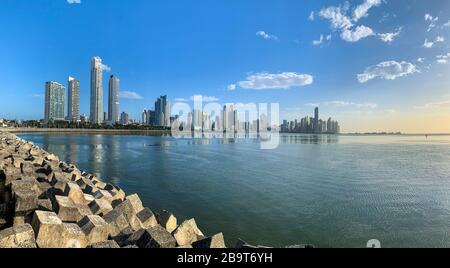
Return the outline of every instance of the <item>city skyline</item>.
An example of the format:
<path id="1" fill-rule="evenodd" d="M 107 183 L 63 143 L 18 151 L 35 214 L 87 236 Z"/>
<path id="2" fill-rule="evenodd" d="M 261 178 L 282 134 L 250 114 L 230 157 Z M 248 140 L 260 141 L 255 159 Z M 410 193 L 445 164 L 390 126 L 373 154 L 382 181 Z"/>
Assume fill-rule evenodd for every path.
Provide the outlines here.
<path id="1" fill-rule="evenodd" d="M 345 132 L 400 131 L 406 133 L 450 133 L 450 96 L 448 91 L 450 66 L 449 62 L 450 2 L 441 0 L 428 3 L 421 1 L 331 1 L 323 2 L 299 1 L 227 1 L 211 6 L 202 1 L 189 4 L 177 1 L 152 3 L 138 0 L 126 5 L 107 1 L 83 1 L 79 4 L 69 4 L 66 0 L 54 1 L 44 0 L 38 3 L 1 2 L 0 22 L 11 27 L 0 29 L 0 35 L 5 37 L 0 47 L 0 55 L 4 60 L 0 67 L 0 91 L 4 97 L 0 107 L 0 117 L 12 119 L 41 119 L 45 98 L 42 89 L 42 81 L 64 81 L 69 73 L 79 81 L 79 114 L 90 114 L 91 86 L 87 60 L 94 55 L 101 57 L 102 86 L 106 84 L 111 73 L 120 74 L 122 91 L 119 96 L 121 107 L 119 113 L 126 111 L 130 118 L 141 118 L 142 109 L 154 109 L 153 105 L 155 97 L 168 94 L 170 104 L 181 100 L 191 102 L 191 96 L 201 94 L 209 101 L 223 103 L 280 102 L 280 119 L 293 120 L 308 114 L 312 107 L 319 107 L 324 118 L 332 117 L 338 119 Z M 131 15 L 136 20 L 115 20 L 124 13 Z M 104 94 L 93 103 L 108 103 L 108 94 Z M 34 14 L 44 14 L 49 19 L 41 20 Z M 48 35 L 61 42 L 47 42 Z M 103 110 L 97 111 L 98 117 L 103 118 Z M 22 109 L 16 108 L 19 103 L 24 105 Z"/>

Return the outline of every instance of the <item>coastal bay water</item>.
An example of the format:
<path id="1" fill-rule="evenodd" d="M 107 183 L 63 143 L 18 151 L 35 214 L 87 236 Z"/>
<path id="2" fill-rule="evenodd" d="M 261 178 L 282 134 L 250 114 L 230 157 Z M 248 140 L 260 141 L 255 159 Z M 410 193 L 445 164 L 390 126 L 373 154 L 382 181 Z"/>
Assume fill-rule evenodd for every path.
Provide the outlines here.
<path id="1" fill-rule="evenodd" d="M 273 150 L 261 150 L 258 139 L 195 139 L 191 138 L 177 139 L 167 136 L 63 134 L 52 133 L 48 134 L 18 134 L 23 138 L 57 155 L 64 161 L 75 164 L 81 169 L 94 173 L 103 180 L 116 183 L 128 193 L 138 193 L 146 206 L 154 210 L 169 209 L 181 220 L 194 217 L 202 230 L 208 234 L 223 232 L 230 247 L 240 238 L 252 244 L 280 246 L 302 243 L 314 244 L 319 247 L 365 247 L 368 240 L 377 238 L 383 247 L 450 247 L 450 136 L 348 136 L 282 135 L 279 147 Z"/>

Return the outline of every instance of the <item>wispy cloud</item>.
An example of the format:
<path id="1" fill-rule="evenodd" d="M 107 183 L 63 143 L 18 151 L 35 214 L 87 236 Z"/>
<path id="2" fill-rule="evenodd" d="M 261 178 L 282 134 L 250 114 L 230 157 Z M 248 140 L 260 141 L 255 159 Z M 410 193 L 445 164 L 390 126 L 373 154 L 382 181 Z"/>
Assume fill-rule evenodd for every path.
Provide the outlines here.
<path id="1" fill-rule="evenodd" d="M 450 58 L 450 51 L 449 53 L 442 55 L 437 55 L 436 58 L 436 62 L 439 64 L 447 64 Z"/>
<path id="2" fill-rule="evenodd" d="M 243 81 L 238 82 L 233 85 L 238 86 L 243 89 L 257 90 L 276 89 L 287 89 L 295 87 L 307 86 L 312 84 L 314 80 L 313 76 L 308 74 L 304 74 L 293 72 L 285 72 L 276 74 L 266 73 L 258 73 L 250 75 Z"/>
<path id="3" fill-rule="evenodd" d="M 360 103 L 341 101 L 330 101 L 328 102 L 324 102 L 324 105 L 328 106 L 341 107 L 361 108 L 367 108 L 374 109 L 378 107 L 378 105 L 373 103 Z"/>
<path id="4" fill-rule="evenodd" d="M 371 36 L 375 35 L 374 31 L 370 28 L 366 26 L 362 25 L 352 29 L 344 29 L 341 34 L 341 38 L 345 41 L 350 42 L 357 42 L 362 39 Z"/>
<path id="5" fill-rule="evenodd" d="M 135 92 L 131 91 L 120 91 L 119 96 L 120 98 L 124 99 L 139 100 L 144 98 L 139 94 Z"/>
<path id="6" fill-rule="evenodd" d="M 72 4 L 81 4 L 81 0 L 67 0 L 67 3 Z"/>
<path id="7" fill-rule="evenodd" d="M 366 0 L 361 4 L 359 5 L 353 10 L 353 14 L 349 16 L 347 14 L 350 8 L 349 2 L 347 2 L 342 6 L 331 6 L 320 10 L 319 16 L 330 21 L 332 30 L 333 29 L 336 31 L 340 31 L 340 36 L 342 40 L 349 42 L 357 42 L 362 39 L 375 35 L 375 33 L 370 27 L 363 25 L 355 25 L 361 18 L 369 16 L 368 15 L 369 10 L 373 7 L 379 6 L 382 2 L 381 0 Z"/>
<path id="8" fill-rule="evenodd" d="M 34 98 L 44 98 L 44 94 L 31 94 L 30 96 Z"/>
<path id="9" fill-rule="evenodd" d="M 314 21 L 315 19 L 315 12 L 313 11 L 312 10 L 308 18 L 309 21 Z"/>
<path id="10" fill-rule="evenodd" d="M 435 42 L 439 43 L 440 42 L 445 42 L 445 38 L 442 36 L 437 36 Z"/>
<path id="11" fill-rule="evenodd" d="M 434 42 L 430 41 L 427 40 L 429 39 L 425 39 L 423 46 L 423 47 L 428 48 L 432 48 L 434 46 Z"/>
<path id="12" fill-rule="evenodd" d="M 443 24 L 442 26 L 443 28 L 450 27 L 450 19 L 449 21 Z"/>
<path id="13" fill-rule="evenodd" d="M 392 43 L 400 34 L 402 30 L 401 26 L 397 31 L 393 32 L 385 33 L 379 33 L 378 36 L 382 41 L 388 43 Z"/>
<path id="14" fill-rule="evenodd" d="M 439 19 L 439 17 L 434 17 L 431 15 L 427 13 L 424 17 L 425 21 L 430 22 L 430 23 L 427 30 L 429 32 L 438 25 L 436 25 L 436 24 Z"/>
<path id="15" fill-rule="evenodd" d="M 400 62 L 394 61 L 385 61 L 387 62 L 382 62 L 374 66 L 371 66 L 365 69 L 363 73 L 357 75 L 357 78 L 360 83 L 365 83 L 373 79 L 377 78 L 387 80 L 394 80 L 400 77 L 406 76 L 414 73 L 418 71 L 417 67 L 413 64 L 405 61 Z"/>
<path id="16" fill-rule="evenodd" d="M 105 64 L 102 64 L 102 70 L 106 72 L 111 72 L 112 68 Z"/>
<path id="17" fill-rule="evenodd" d="M 318 103 L 309 103 L 305 105 L 312 107 L 323 106 L 330 106 L 338 108 L 348 108 L 365 109 L 363 108 L 370 109 L 374 109 L 378 107 L 378 105 L 374 103 L 360 103 L 345 101 L 340 100 L 338 101 L 329 101 Z"/>
<path id="18" fill-rule="evenodd" d="M 219 101 L 219 98 L 212 96 L 206 96 L 198 94 L 199 95 L 194 95 L 189 98 L 190 99 L 182 98 L 176 98 L 175 101 L 178 102 L 185 102 L 194 101 L 195 97 L 201 96 L 203 102 L 215 102 Z"/>
<path id="19" fill-rule="evenodd" d="M 323 44 L 325 40 L 326 41 L 330 41 L 332 37 L 332 35 L 327 35 L 325 38 L 325 36 L 321 34 L 318 40 L 313 40 L 312 44 L 316 46 L 319 46 Z"/>
<path id="20" fill-rule="evenodd" d="M 236 84 L 231 84 L 227 86 L 227 88 L 229 91 L 233 91 L 236 90 L 236 86 L 237 88 Z"/>
<path id="21" fill-rule="evenodd" d="M 219 101 L 219 99 L 213 96 L 207 96 L 199 95 L 202 96 L 202 101 L 205 102 L 215 102 Z M 191 96 L 190 99 L 192 101 L 194 101 L 194 97 L 196 96 Z"/>
<path id="22" fill-rule="evenodd" d="M 420 106 L 417 106 L 414 108 L 418 109 L 422 109 L 439 108 L 450 108 L 450 100 L 446 100 L 448 101 L 442 101 L 430 103 L 428 103 L 424 105 Z"/>
<path id="23" fill-rule="evenodd" d="M 379 6 L 382 2 L 381 0 L 365 0 L 363 3 L 356 7 L 353 13 L 353 21 L 357 21 L 362 18 L 368 16 L 368 11 L 373 7 Z"/>
<path id="24" fill-rule="evenodd" d="M 269 34 L 264 31 L 259 31 L 255 33 L 257 34 L 255 35 L 262 37 L 263 39 L 270 40 L 278 40 L 278 37 L 274 35 Z"/>

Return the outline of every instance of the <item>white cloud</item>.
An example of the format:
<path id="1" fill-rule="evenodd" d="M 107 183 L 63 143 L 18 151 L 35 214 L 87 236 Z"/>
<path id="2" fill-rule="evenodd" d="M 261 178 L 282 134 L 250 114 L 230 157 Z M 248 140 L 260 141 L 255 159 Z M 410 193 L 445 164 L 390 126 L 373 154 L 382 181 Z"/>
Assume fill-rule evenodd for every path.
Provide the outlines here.
<path id="1" fill-rule="evenodd" d="M 444 26 L 442 26 L 443 28 L 448 27 L 450 27 L 450 20 L 446 23 L 442 25 Z"/>
<path id="2" fill-rule="evenodd" d="M 394 80 L 397 78 L 409 75 L 418 71 L 417 67 L 413 64 L 405 61 L 400 62 L 392 61 L 387 61 L 378 64 L 374 66 L 371 66 L 365 69 L 363 73 L 357 75 L 358 81 L 361 83 L 365 83 L 373 79 L 378 78 L 388 80 Z"/>
<path id="3" fill-rule="evenodd" d="M 192 101 L 194 101 L 194 97 L 196 96 L 200 96 L 202 97 L 202 101 L 205 102 L 215 102 L 219 101 L 219 99 L 213 96 L 209 96 L 197 95 L 193 95 L 195 96 L 191 96 L 190 99 Z"/>
<path id="4" fill-rule="evenodd" d="M 417 62 L 422 63 L 424 63 L 425 59 L 423 58 L 419 58 L 418 57 Z"/>
<path id="5" fill-rule="evenodd" d="M 230 91 L 236 90 L 236 84 L 232 84 L 228 85 L 227 89 Z"/>
<path id="6" fill-rule="evenodd" d="M 319 16 L 330 21 L 331 28 L 342 33 L 340 35 L 342 40 L 349 42 L 356 42 L 364 38 L 375 35 L 375 32 L 369 27 L 364 25 L 356 26 L 353 24 L 357 22 L 362 18 L 368 16 L 368 12 L 370 8 L 380 5 L 383 2 L 380 0 L 365 0 L 362 4 L 356 7 L 353 12 L 353 18 L 351 19 L 347 14 L 349 8 L 349 4 L 347 1 L 344 6 L 331 6 L 323 9 L 319 12 Z"/>
<path id="7" fill-rule="evenodd" d="M 102 70 L 106 72 L 111 72 L 111 67 L 107 66 L 109 65 L 103 64 L 102 65 Z"/>
<path id="8" fill-rule="evenodd" d="M 321 34 L 318 40 L 314 40 L 313 39 L 312 44 L 316 46 L 322 45 L 325 41 L 330 41 L 332 39 L 332 35 L 330 34 L 326 36 L 325 36 Z"/>
<path id="9" fill-rule="evenodd" d="M 450 100 L 446 101 L 442 101 L 430 103 L 428 103 L 422 106 L 418 106 L 414 108 L 421 109 L 439 108 L 450 108 Z"/>
<path id="10" fill-rule="evenodd" d="M 119 93 L 119 97 L 123 99 L 127 99 L 138 100 L 143 99 L 143 97 L 137 93 L 132 91 L 120 91 Z"/>
<path id="11" fill-rule="evenodd" d="M 439 19 L 439 17 L 433 17 L 433 16 L 429 14 L 425 14 L 425 18 L 424 16 L 425 21 L 429 21 L 430 23 L 428 27 L 428 30 L 427 31 L 429 32 L 434 28 L 436 27 L 436 23 Z"/>
<path id="12" fill-rule="evenodd" d="M 362 39 L 371 36 L 375 34 L 373 30 L 370 28 L 366 26 L 362 25 L 357 27 L 353 30 L 349 29 L 344 29 L 341 34 L 341 38 L 345 41 L 350 42 L 357 42 Z"/>
<path id="13" fill-rule="evenodd" d="M 381 0 L 365 0 L 362 4 L 356 7 L 353 13 L 353 21 L 355 21 L 355 22 L 362 18 L 367 16 L 368 15 L 368 11 L 373 7 L 379 6 L 382 2 Z"/>
<path id="14" fill-rule="evenodd" d="M 327 19 L 329 20 L 333 29 L 338 30 L 347 29 L 352 27 L 353 25 L 349 17 L 346 16 L 346 14 L 348 7 L 340 7 L 331 6 L 326 8 L 325 8 L 320 11 L 319 14 L 322 18 Z"/>
<path id="15" fill-rule="evenodd" d="M 30 96 L 34 98 L 44 98 L 45 97 L 44 94 L 31 94 Z"/>
<path id="16" fill-rule="evenodd" d="M 72 4 L 81 4 L 81 0 L 67 0 L 67 3 Z"/>
<path id="17" fill-rule="evenodd" d="M 308 20 L 313 21 L 314 21 L 315 17 L 315 15 L 314 11 L 311 11 L 310 16 L 309 14 Z"/>
<path id="18" fill-rule="evenodd" d="M 343 101 L 330 101 L 322 103 L 327 106 L 342 107 L 361 108 L 365 108 L 374 109 L 378 107 L 378 105 L 373 103 L 359 103 Z"/>
<path id="19" fill-rule="evenodd" d="M 236 84 L 241 88 L 254 90 L 277 89 L 288 89 L 294 87 L 298 87 L 310 85 L 314 82 L 314 77 L 308 74 L 304 74 L 293 72 L 284 72 L 276 74 L 264 73 L 259 73 L 253 74 L 248 76 L 245 81 L 241 81 Z"/>
<path id="20" fill-rule="evenodd" d="M 450 58 L 450 51 L 449 53 L 442 55 L 438 55 L 436 56 L 436 60 L 438 64 L 447 64 Z"/>
<path id="21" fill-rule="evenodd" d="M 423 45 L 423 47 L 428 48 L 432 48 L 434 46 L 434 42 L 428 41 L 428 39 L 425 39 L 425 41 Z"/>
<path id="22" fill-rule="evenodd" d="M 323 42 L 324 38 L 325 37 L 321 34 L 319 38 L 319 40 L 313 40 L 312 44 L 318 46 L 316 45 L 321 45 Z"/>
<path id="23" fill-rule="evenodd" d="M 433 16 L 431 16 L 431 15 L 427 13 L 427 15 L 426 13 L 424 17 L 425 21 L 433 21 Z"/>
<path id="24" fill-rule="evenodd" d="M 219 99 L 213 96 L 194 95 L 193 95 L 189 99 L 183 98 L 175 98 L 175 101 L 178 102 L 185 102 L 194 101 L 195 99 L 195 97 L 201 96 L 203 102 L 215 102 L 219 101 Z"/>
<path id="25" fill-rule="evenodd" d="M 382 33 L 378 34 L 378 36 L 383 42 L 390 43 L 394 41 L 397 36 L 399 36 L 402 30 L 402 28 L 399 28 L 396 32 L 386 33 Z"/>
<path id="26" fill-rule="evenodd" d="M 436 40 L 434 41 L 437 42 L 445 42 L 445 38 L 442 36 L 437 36 Z"/>
<path id="27" fill-rule="evenodd" d="M 278 38 L 274 35 L 269 34 L 264 31 L 259 31 L 255 34 L 258 36 L 262 37 L 263 39 L 270 40 L 278 40 Z"/>

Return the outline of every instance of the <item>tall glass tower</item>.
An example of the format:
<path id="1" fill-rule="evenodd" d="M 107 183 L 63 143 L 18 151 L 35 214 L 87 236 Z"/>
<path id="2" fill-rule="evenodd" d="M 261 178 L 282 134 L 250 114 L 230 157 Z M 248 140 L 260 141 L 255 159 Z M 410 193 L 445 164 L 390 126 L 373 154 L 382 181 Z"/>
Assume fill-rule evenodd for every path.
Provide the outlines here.
<path id="1" fill-rule="evenodd" d="M 90 122 L 93 124 L 100 124 L 103 122 L 102 99 L 103 98 L 102 91 L 103 90 L 102 83 L 102 61 L 100 57 L 93 57 L 91 60 L 91 82 L 90 111 Z"/>
<path id="2" fill-rule="evenodd" d="M 111 75 L 109 79 L 108 110 L 108 123 L 113 124 L 117 123 L 119 120 L 119 85 L 120 81 L 116 76 L 112 75 Z"/>

